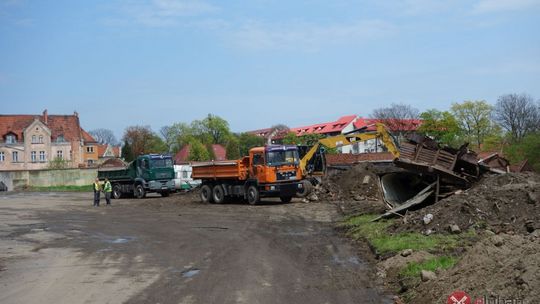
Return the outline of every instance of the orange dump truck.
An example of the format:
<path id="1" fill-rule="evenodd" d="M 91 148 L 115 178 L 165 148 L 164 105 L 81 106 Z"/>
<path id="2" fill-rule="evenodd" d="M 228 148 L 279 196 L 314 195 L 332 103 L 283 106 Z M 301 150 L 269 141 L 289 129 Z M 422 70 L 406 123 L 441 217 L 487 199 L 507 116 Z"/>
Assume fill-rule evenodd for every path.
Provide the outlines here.
<path id="1" fill-rule="evenodd" d="M 200 195 L 203 202 L 222 203 L 231 198 L 245 199 L 249 204 L 257 204 L 261 197 L 278 197 L 287 204 L 301 187 L 302 172 L 300 166 L 300 161 L 297 147 L 293 145 L 268 145 L 270 146 L 252 148 L 247 156 L 239 160 L 208 162 L 193 164 L 192 178 L 202 180 Z"/>

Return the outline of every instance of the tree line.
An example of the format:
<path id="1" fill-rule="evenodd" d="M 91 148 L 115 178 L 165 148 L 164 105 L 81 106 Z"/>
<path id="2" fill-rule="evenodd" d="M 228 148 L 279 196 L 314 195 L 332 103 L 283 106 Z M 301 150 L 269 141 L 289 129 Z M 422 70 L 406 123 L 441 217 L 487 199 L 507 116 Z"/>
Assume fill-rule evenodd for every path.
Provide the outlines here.
<path id="1" fill-rule="evenodd" d="M 408 104 L 395 104 L 375 109 L 369 116 L 373 119 L 384 123 L 401 138 L 413 131 L 431 137 L 443 145 L 456 147 L 469 142 L 469 147 L 476 151 L 496 151 L 501 152 L 514 163 L 527 158 L 536 170 L 540 170 L 540 103 L 527 94 L 507 94 L 499 97 L 494 106 L 483 100 L 468 100 L 458 103 L 453 103 L 448 110 L 430 109 L 422 112 Z M 137 155 L 151 153 L 166 153 L 175 154 L 184 147 L 189 147 L 189 160 L 202 161 L 216 159 L 211 145 L 220 144 L 226 148 L 228 159 L 236 159 L 248 154 L 250 148 L 271 143 L 271 138 L 279 134 L 283 136 L 282 142 L 286 144 L 296 144 L 313 145 L 322 135 L 310 134 L 298 137 L 285 125 L 277 124 L 271 127 L 266 138 L 247 133 L 233 133 L 227 121 L 219 116 L 209 114 L 205 118 L 187 123 L 181 122 L 162 127 L 158 132 L 154 132 L 150 126 L 130 126 L 125 129 L 122 139 L 122 156 L 128 161 L 133 160 Z M 117 144 L 118 142 L 110 130 L 98 129 L 89 132 L 101 143 Z M 417 125 L 419 120 L 423 123 Z"/>

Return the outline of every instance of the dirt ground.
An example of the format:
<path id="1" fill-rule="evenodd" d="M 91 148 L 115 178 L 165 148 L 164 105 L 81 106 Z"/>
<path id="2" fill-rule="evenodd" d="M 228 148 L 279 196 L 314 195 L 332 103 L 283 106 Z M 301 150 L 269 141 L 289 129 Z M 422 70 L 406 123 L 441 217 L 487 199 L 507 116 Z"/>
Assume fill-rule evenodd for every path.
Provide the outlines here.
<path id="1" fill-rule="evenodd" d="M 100 206 L 96 208 L 91 206 L 91 193 L 0 193 L 0 303 L 295 303 L 392 303 L 391 297 L 379 289 L 373 269 L 346 240 L 339 237 L 333 228 L 334 223 L 339 217 L 335 205 L 322 203 L 301 203 L 297 201 L 290 204 L 268 202 L 259 206 L 240 204 L 211 205 L 199 203 L 193 195 L 177 194 L 165 199 L 155 195 L 142 200 L 128 199 L 114 200 L 111 207 Z"/>

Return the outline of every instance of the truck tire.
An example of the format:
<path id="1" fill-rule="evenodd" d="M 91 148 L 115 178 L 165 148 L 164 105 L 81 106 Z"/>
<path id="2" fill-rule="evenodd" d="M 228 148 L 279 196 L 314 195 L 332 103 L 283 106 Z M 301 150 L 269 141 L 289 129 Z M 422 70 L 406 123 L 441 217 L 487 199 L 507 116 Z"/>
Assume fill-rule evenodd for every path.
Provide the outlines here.
<path id="1" fill-rule="evenodd" d="M 200 193 L 201 201 L 204 203 L 211 203 L 213 202 L 212 195 L 212 190 L 210 186 L 208 185 L 203 185 L 201 188 Z"/>
<path id="2" fill-rule="evenodd" d="M 112 195 L 114 199 L 120 199 L 122 196 L 121 185 L 119 184 L 114 184 L 112 191 L 113 189 Z"/>
<path id="3" fill-rule="evenodd" d="M 250 205 L 254 205 L 258 204 L 260 200 L 260 196 L 259 191 L 257 187 L 253 185 L 252 185 L 248 187 L 247 194 L 247 200 Z"/>
<path id="4" fill-rule="evenodd" d="M 218 184 L 219 185 L 215 185 L 212 190 L 212 195 L 213 201 L 217 204 L 221 204 L 225 202 L 225 196 L 223 186 Z"/>
<path id="5" fill-rule="evenodd" d="M 284 203 L 290 203 L 292 199 L 292 197 L 290 196 L 284 196 L 280 197 L 281 202 Z"/>
<path id="6" fill-rule="evenodd" d="M 144 188 L 141 184 L 139 184 L 135 187 L 134 192 L 134 194 L 136 198 L 141 199 L 145 197 L 146 196 L 146 192 Z"/>
<path id="7" fill-rule="evenodd" d="M 308 180 L 302 180 L 301 183 L 302 184 L 302 188 L 297 190 L 296 195 L 298 197 L 302 197 L 300 198 L 307 197 L 311 192 L 313 187 L 312 183 Z"/>

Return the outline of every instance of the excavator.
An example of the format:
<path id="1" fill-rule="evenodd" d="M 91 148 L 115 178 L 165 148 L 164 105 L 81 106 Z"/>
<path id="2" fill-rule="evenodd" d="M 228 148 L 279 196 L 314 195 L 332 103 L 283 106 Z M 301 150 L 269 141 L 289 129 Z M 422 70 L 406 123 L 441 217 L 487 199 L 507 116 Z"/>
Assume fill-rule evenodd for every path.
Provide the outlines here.
<path id="1" fill-rule="evenodd" d="M 313 186 L 318 183 L 317 176 L 321 176 L 325 174 L 326 170 L 326 165 L 323 153 L 321 150 L 322 146 L 329 148 L 334 148 L 353 144 L 357 142 L 366 141 L 372 139 L 380 139 L 389 152 L 393 155 L 395 159 L 399 158 L 400 154 L 397 142 L 393 137 L 384 124 L 380 123 L 375 123 L 346 133 L 321 139 L 314 145 L 310 148 L 304 150 L 305 154 L 301 151 L 300 167 L 302 171 L 303 178 L 302 182 L 303 186 L 297 193 L 297 196 L 302 197 L 306 196 L 310 193 Z M 366 131 L 373 126 L 376 127 L 374 131 Z"/>

